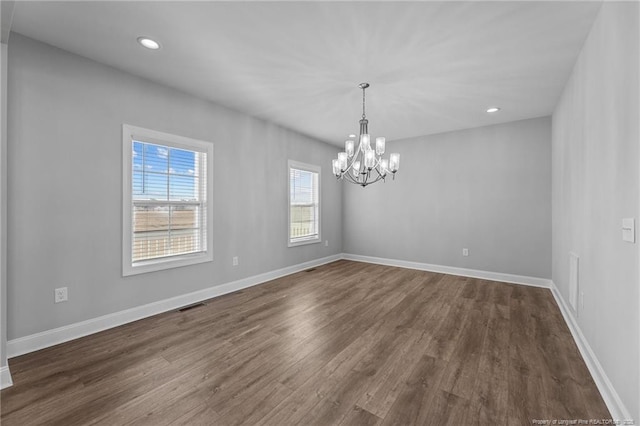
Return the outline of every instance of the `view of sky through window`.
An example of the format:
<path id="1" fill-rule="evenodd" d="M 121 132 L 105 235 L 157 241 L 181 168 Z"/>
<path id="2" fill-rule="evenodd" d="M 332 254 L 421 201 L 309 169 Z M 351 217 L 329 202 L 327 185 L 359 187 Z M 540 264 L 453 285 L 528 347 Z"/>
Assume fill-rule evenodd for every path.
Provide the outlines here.
<path id="1" fill-rule="evenodd" d="M 133 164 L 132 188 L 133 192 L 133 198 L 139 200 L 174 200 L 191 201 L 197 199 L 197 185 L 198 179 L 197 156 L 195 152 L 134 141 L 132 154 Z"/>

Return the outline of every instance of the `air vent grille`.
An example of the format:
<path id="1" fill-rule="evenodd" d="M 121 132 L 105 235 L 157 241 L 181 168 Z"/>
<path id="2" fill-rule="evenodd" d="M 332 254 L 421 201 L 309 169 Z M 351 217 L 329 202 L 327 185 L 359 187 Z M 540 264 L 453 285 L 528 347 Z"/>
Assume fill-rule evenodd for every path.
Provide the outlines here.
<path id="1" fill-rule="evenodd" d="M 196 308 L 203 306 L 205 306 L 205 304 L 201 302 L 199 303 L 197 303 L 183 307 L 177 310 L 180 312 L 183 312 Z"/>

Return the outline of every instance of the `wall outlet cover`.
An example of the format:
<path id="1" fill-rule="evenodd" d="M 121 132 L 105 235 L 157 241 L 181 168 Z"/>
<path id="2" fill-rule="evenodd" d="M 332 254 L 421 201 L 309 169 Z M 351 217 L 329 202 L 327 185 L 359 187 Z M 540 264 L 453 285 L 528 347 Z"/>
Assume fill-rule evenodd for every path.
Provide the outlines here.
<path id="1" fill-rule="evenodd" d="M 67 287 L 64 287 L 60 288 L 56 288 L 54 291 L 54 303 L 59 303 L 68 301 L 68 289 Z"/>

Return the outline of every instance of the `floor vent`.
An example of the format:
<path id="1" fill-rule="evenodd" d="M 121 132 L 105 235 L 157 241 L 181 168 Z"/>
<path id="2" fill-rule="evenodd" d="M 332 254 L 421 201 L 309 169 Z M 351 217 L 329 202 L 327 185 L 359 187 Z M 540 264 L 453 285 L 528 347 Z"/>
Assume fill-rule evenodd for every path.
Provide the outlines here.
<path id="1" fill-rule="evenodd" d="M 183 312 L 196 308 L 203 306 L 205 306 L 205 304 L 201 302 L 199 303 L 197 303 L 183 307 L 177 310 L 180 312 Z"/>
<path id="2" fill-rule="evenodd" d="M 306 272 L 311 272 L 316 270 L 315 266 L 314 268 L 311 268 L 304 271 Z"/>

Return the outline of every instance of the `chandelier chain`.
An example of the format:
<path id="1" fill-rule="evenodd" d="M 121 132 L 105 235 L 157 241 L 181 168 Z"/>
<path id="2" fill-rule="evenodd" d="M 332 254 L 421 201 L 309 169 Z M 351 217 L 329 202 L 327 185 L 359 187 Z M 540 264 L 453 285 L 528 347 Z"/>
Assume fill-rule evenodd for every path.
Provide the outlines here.
<path id="1" fill-rule="evenodd" d="M 366 118 L 365 111 L 365 93 L 366 87 L 364 87 L 362 88 L 363 92 L 363 110 L 362 119 L 364 119 Z"/>

